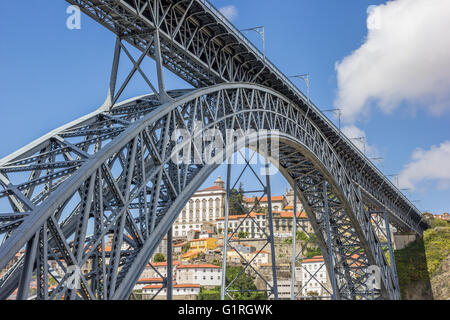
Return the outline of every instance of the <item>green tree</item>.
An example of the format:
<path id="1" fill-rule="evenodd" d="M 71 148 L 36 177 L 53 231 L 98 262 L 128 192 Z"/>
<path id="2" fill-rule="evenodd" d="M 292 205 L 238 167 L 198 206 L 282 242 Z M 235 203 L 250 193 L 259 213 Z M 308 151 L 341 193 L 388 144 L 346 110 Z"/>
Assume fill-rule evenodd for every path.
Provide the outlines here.
<path id="1" fill-rule="evenodd" d="M 241 215 L 246 214 L 244 202 L 244 193 L 243 184 L 241 183 L 238 190 L 234 188 L 231 192 L 229 202 L 229 210 L 231 215 Z"/>
<path id="2" fill-rule="evenodd" d="M 247 232 L 241 231 L 238 233 L 238 238 L 241 239 L 247 238 L 249 234 Z"/>
<path id="3" fill-rule="evenodd" d="M 321 250 L 318 248 L 311 248 L 307 247 L 306 249 L 307 251 L 305 256 L 308 258 L 311 258 L 315 256 L 319 256 L 322 255 Z"/>
<path id="4" fill-rule="evenodd" d="M 308 240 L 308 236 L 302 231 L 297 231 L 296 234 L 296 240 L 304 241 Z"/>
<path id="5" fill-rule="evenodd" d="M 431 226 L 432 224 L 435 219 L 433 214 L 429 212 L 423 212 L 422 215 L 422 220 L 426 223 Z"/>
<path id="6" fill-rule="evenodd" d="M 229 290 L 239 290 L 243 291 L 254 290 L 258 290 L 253 280 L 249 275 L 244 272 L 231 284 Z M 261 300 L 265 299 L 265 293 L 257 292 L 233 292 L 229 294 L 231 294 L 235 300 Z M 242 272 L 243 268 L 241 267 L 227 267 L 226 280 L 226 284 L 227 286 Z"/>
<path id="7" fill-rule="evenodd" d="M 221 288 L 219 287 L 215 287 L 214 289 L 206 290 L 206 289 L 202 287 L 198 296 L 197 295 L 197 300 L 220 300 L 220 292 Z"/>
<path id="8" fill-rule="evenodd" d="M 165 262 L 166 260 L 165 256 L 161 253 L 156 253 L 154 257 L 154 262 Z"/>
<path id="9" fill-rule="evenodd" d="M 191 244 L 187 243 L 185 244 L 184 244 L 182 248 L 182 252 L 185 253 L 189 250 L 190 246 L 190 245 Z"/>
<path id="10" fill-rule="evenodd" d="M 233 283 L 229 288 L 230 291 L 237 290 L 245 291 L 250 290 L 257 290 L 252 278 L 246 273 L 242 273 Z M 232 295 L 234 300 L 265 300 L 265 293 L 259 292 L 230 292 L 230 295 Z M 200 293 L 197 298 L 199 300 L 219 300 L 221 287 L 216 287 L 210 290 L 201 289 Z M 226 278 L 226 285 L 229 286 L 231 282 L 240 274 L 243 269 L 242 267 L 227 267 Z M 229 301 L 229 296 L 225 298 Z"/>

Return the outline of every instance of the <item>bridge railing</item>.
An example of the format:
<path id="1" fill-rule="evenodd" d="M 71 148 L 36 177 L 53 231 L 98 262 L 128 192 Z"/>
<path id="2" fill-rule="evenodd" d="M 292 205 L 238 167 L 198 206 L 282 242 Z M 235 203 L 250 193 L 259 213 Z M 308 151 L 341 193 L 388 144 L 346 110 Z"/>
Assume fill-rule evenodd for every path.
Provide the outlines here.
<path id="1" fill-rule="evenodd" d="M 248 38 L 239 30 L 208 0 L 198 0 L 202 3 L 230 29 L 235 35 L 251 49 L 252 53 L 260 58 L 271 70 L 274 73 L 298 96 L 302 99 L 304 103 L 316 113 L 321 116 L 322 120 L 326 122 L 336 135 L 340 136 L 349 146 L 352 150 L 368 163 L 371 169 L 375 171 L 391 188 L 397 192 L 400 197 L 414 209 L 419 216 L 419 211 L 414 204 L 409 201 L 404 195 L 372 162 L 346 135 L 341 132 L 331 120 L 303 94 L 301 90 L 272 63 Z"/>

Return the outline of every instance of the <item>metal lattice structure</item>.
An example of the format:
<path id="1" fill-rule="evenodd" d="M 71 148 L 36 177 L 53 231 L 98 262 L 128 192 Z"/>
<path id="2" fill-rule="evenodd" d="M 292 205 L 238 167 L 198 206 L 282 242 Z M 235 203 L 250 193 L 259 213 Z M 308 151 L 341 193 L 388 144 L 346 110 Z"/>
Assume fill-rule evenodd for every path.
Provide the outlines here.
<path id="1" fill-rule="evenodd" d="M 192 142 L 207 129 L 216 129 L 225 136 L 226 130 L 279 131 L 280 147 L 277 166 L 296 191 L 304 206 L 314 231 L 314 238 L 321 249 L 334 285 L 333 295 L 338 299 L 365 299 L 374 293 L 367 291 L 365 270 L 372 265 L 380 266 L 382 283 L 379 298 L 400 299 L 396 272 L 386 260 L 385 253 L 372 222 L 372 212 L 383 212 L 388 222 L 400 231 L 413 231 L 420 235 L 427 225 L 421 221 L 420 213 L 386 177 L 277 69 L 208 2 L 199 0 L 67 0 L 118 36 L 108 99 L 100 109 L 52 132 L 0 161 L 0 270 L 8 270 L 0 276 L 0 299 L 5 299 L 17 289 L 17 299 L 27 299 L 32 278 L 37 280 L 36 299 L 127 299 L 150 257 L 190 197 L 225 157 L 213 151 L 215 163 L 178 163 L 171 160 L 179 151 L 171 138 L 178 129 L 192 134 Z M 136 71 L 143 76 L 154 93 L 117 104 L 118 98 Z M 192 85 L 196 89 L 165 92 L 163 66 Z M 116 81 L 121 49 L 133 61 L 134 69 L 116 93 Z M 158 86 L 153 86 L 139 66 L 147 55 L 157 63 Z M 73 266 L 82 269 L 88 263 L 90 271 L 80 274 L 80 287 L 75 289 L 65 284 L 72 278 Z M 138 60 L 133 60 L 123 43 L 131 44 L 143 53 Z M 229 150 L 243 148 L 254 142 L 242 136 Z M 60 268 L 66 274 L 62 279 L 55 275 L 54 268 Z M 111 248 L 105 246 L 109 236 L 113 236 Z M 49 278 L 57 284 L 49 288 Z M 202 123 L 202 131 L 197 130 L 197 123 Z"/>

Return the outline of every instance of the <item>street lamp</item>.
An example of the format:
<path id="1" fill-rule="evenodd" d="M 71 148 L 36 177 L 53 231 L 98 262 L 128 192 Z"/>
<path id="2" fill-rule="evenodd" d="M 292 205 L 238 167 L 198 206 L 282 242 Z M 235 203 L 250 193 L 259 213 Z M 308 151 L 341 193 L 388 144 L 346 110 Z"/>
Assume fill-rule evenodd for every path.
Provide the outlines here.
<path id="1" fill-rule="evenodd" d="M 397 189 L 399 186 L 399 174 L 392 174 L 390 175 L 386 175 L 386 177 L 392 177 L 396 178 L 397 184 Z"/>
<path id="2" fill-rule="evenodd" d="M 363 143 L 363 152 L 365 156 L 366 152 L 366 138 L 365 136 L 361 136 L 361 137 L 350 138 L 350 140 L 357 140 Z"/>
<path id="3" fill-rule="evenodd" d="M 294 75 L 287 78 L 296 78 L 301 79 L 306 83 L 307 91 L 307 98 L 309 103 L 310 101 L 310 75 L 308 74 L 303 74 L 299 75 Z"/>
<path id="4" fill-rule="evenodd" d="M 339 122 L 338 128 L 339 126 L 339 131 L 341 131 L 341 119 L 342 113 L 340 108 L 336 108 L 334 109 L 322 110 L 323 113 L 328 112 L 337 113 L 338 119 L 338 124 Z"/>
<path id="5" fill-rule="evenodd" d="M 370 158 L 370 160 L 375 161 L 381 162 L 382 167 L 382 171 L 384 174 L 384 158 L 382 157 L 377 157 L 373 158 Z"/>
<path id="6" fill-rule="evenodd" d="M 402 188 L 401 191 L 405 191 L 409 193 L 413 190 L 410 188 Z"/>
<path id="7" fill-rule="evenodd" d="M 248 31 L 253 31 L 259 34 L 262 38 L 263 43 L 263 47 L 264 63 L 266 59 L 266 52 L 265 35 L 265 27 L 263 26 L 259 26 L 257 27 L 249 28 L 240 30 L 241 32 Z"/>

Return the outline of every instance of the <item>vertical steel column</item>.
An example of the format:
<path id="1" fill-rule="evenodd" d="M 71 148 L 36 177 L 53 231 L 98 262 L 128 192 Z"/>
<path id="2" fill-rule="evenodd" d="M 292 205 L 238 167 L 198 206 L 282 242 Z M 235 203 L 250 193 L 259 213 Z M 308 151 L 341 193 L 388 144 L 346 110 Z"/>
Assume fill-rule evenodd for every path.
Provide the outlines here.
<path id="1" fill-rule="evenodd" d="M 227 166 L 227 173 L 226 192 L 226 196 L 224 206 L 225 211 L 224 228 L 224 232 L 222 256 L 222 276 L 221 283 L 222 281 L 221 288 L 221 300 L 225 300 L 226 286 L 226 276 L 227 256 L 228 238 L 229 204 L 230 195 L 231 189 L 230 191 L 231 177 L 231 161 L 229 158 Z"/>
<path id="2" fill-rule="evenodd" d="M 336 280 L 334 258 L 332 243 L 331 238 L 331 233 L 330 218 L 328 202 L 328 194 L 327 189 L 329 184 L 325 181 L 323 185 L 324 208 L 325 216 L 324 215 L 325 220 L 325 224 L 327 236 L 328 255 L 330 270 L 330 280 L 332 287 L 332 292 L 331 299 L 336 301 Z"/>
<path id="3" fill-rule="evenodd" d="M 297 221 L 297 187 L 294 181 L 294 212 L 293 217 L 292 248 L 291 270 L 291 300 L 296 300 L 295 283 L 295 277 L 296 253 L 296 243 Z"/>
<path id="4" fill-rule="evenodd" d="M 166 92 L 164 81 L 163 69 L 162 65 L 161 44 L 160 40 L 159 29 L 157 28 L 154 33 L 155 51 L 155 57 L 157 73 L 158 83 L 159 99 L 160 97 L 161 102 L 167 102 L 171 100 L 171 99 Z"/>
<path id="5" fill-rule="evenodd" d="M 273 279 L 272 283 L 273 287 L 274 300 L 278 300 L 278 289 L 277 282 L 276 267 L 275 248 L 274 241 L 273 216 L 272 209 L 271 192 L 270 175 L 269 168 L 270 164 L 267 158 L 269 156 L 266 155 L 266 188 L 267 192 L 266 192 L 268 200 L 268 210 L 269 232 L 269 237 L 271 249 L 272 271 Z"/>
<path id="6" fill-rule="evenodd" d="M 383 212 L 385 224 L 386 235 L 388 244 L 390 259 L 391 264 L 391 268 L 395 284 L 396 293 L 399 294 L 399 290 L 400 290 L 398 277 L 395 260 L 394 253 L 392 245 L 392 241 L 391 237 L 389 219 L 386 210 L 383 210 Z"/>
<path id="7" fill-rule="evenodd" d="M 170 228 L 167 234 L 167 265 L 167 275 L 166 282 L 167 280 L 166 288 L 167 292 L 166 297 L 167 300 L 173 300 L 173 261 L 172 256 L 173 252 L 172 247 L 172 228 Z"/>
<path id="8" fill-rule="evenodd" d="M 107 97 L 103 105 L 103 108 L 105 108 L 109 110 L 112 106 L 115 96 L 117 77 L 120 59 L 121 51 L 121 44 L 120 46 L 121 41 L 120 37 L 116 37 L 115 47 L 114 54 L 113 63 L 111 71 L 110 80 Z"/>
<path id="9" fill-rule="evenodd" d="M 26 250 L 22 272 L 20 277 L 17 298 L 17 300 L 27 300 L 29 292 L 29 286 L 32 275 L 35 262 L 36 254 L 38 243 L 39 231 L 27 242 Z"/>

